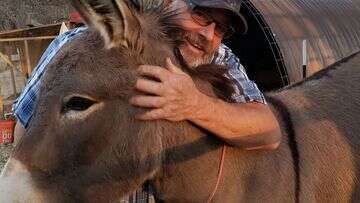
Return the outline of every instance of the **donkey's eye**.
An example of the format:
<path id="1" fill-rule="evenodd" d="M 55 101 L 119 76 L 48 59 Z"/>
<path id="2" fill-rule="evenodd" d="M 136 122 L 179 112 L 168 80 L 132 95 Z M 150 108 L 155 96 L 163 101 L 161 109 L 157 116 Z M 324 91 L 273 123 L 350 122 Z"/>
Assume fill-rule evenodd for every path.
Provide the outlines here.
<path id="1" fill-rule="evenodd" d="M 86 118 L 96 112 L 100 110 L 104 107 L 104 103 L 103 101 L 99 101 L 91 97 L 86 95 L 72 94 L 73 95 L 66 96 L 63 100 L 60 114 L 61 114 L 62 118 L 66 120 L 76 120 L 80 121 Z"/>
<path id="2" fill-rule="evenodd" d="M 66 100 L 65 101 L 62 108 L 62 112 L 73 111 L 84 111 L 86 110 L 96 103 L 98 103 L 97 102 L 91 99 L 78 96 L 74 96 Z"/>

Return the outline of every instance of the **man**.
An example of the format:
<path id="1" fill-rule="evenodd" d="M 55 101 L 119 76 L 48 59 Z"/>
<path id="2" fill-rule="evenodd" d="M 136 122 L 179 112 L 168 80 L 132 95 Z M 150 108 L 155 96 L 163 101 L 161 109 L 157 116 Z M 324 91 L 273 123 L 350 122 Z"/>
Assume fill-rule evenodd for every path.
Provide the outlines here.
<path id="1" fill-rule="evenodd" d="M 177 18 L 177 22 L 182 29 L 176 37 L 184 38 L 178 49 L 184 61 L 191 67 L 195 67 L 200 64 L 207 63 L 214 63 L 224 65 L 229 69 L 227 76 L 235 80 L 236 93 L 232 97 L 239 103 L 228 103 L 218 99 L 211 98 L 201 93 L 195 86 L 191 78 L 168 60 L 166 69 L 161 67 L 146 65 L 140 66 L 138 70 L 139 74 L 145 76 L 152 76 L 160 80 L 156 81 L 143 78 L 137 79 L 136 88 L 145 94 L 138 95 L 130 99 L 130 103 L 136 106 L 152 108 L 137 118 L 143 120 L 166 119 L 172 121 L 188 120 L 212 133 L 231 145 L 247 149 L 274 149 L 278 147 L 280 140 L 280 129 L 277 121 L 267 105 L 262 94 L 254 83 L 248 79 L 244 69 L 235 55 L 230 52 L 232 51 L 220 42 L 230 33 L 235 25 L 244 31 L 247 27 L 246 22 L 239 12 L 241 0 L 173 0 L 174 5 L 182 11 Z M 30 122 L 39 88 L 40 79 L 48 63 L 64 43 L 68 42 L 75 36 L 82 33 L 86 28 L 78 28 L 61 35 L 53 41 L 40 60 L 23 92 L 14 105 L 13 109 L 18 121 L 15 131 L 15 137 L 21 136 Z"/>
<path id="2" fill-rule="evenodd" d="M 254 83 L 248 79 L 243 68 L 236 57 L 228 48 L 221 44 L 222 39 L 227 35 L 231 28 L 231 19 L 237 17 L 236 23 L 242 22 L 241 28 L 246 29 L 246 24 L 239 12 L 241 2 L 234 0 L 186 0 L 173 2 L 181 11 L 177 18 L 177 22 L 184 31 L 176 34 L 185 40 L 178 48 L 185 62 L 191 67 L 195 67 L 200 64 L 212 62 L 225 65 L 229 67 L 228 77 L 235 79 L 237 92 L 233 97 L 238 103 L 232 104 L 206 96 L 197 89 L 192 79 L 169 61 L 167 61 L 167 70 L 161 67 L 145 65 L 138 68 L 140 75 L 156 77 L 160 82 L 144 79 L 139 79 L 136 84 L 136 88 L 147 94 L 136 96 L 130 99 L 130 103 L 137 106 L 154 108 L 137 118 L 144 120 L 165 119 L 172 121 L 188 120 L 201 127 L 211 132 L 229 144 L 247 149 L 274 149 L 279 145 L 280 137 L 280 131 L 278 123 L 273 114 L 265 103 L 263 96 Z"/>

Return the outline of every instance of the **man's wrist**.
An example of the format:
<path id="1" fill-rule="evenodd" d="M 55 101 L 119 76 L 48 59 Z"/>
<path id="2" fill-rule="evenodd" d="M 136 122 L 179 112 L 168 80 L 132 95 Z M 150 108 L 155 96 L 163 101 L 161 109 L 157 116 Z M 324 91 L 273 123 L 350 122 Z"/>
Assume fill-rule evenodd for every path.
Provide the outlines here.
<path id="1" fill-rule="evenodd" d="M 216 104 L 217 103 L 216 99 L 208 96 L 200 92 L 196 100 L 196 104 L 195 104 L 192 112 L 191 112 L 189 117 L 188 120 L 195 122 L 200 120 L 203 121 L 209 120 L 209 115 L 211 115 L 214 113 Z"/>

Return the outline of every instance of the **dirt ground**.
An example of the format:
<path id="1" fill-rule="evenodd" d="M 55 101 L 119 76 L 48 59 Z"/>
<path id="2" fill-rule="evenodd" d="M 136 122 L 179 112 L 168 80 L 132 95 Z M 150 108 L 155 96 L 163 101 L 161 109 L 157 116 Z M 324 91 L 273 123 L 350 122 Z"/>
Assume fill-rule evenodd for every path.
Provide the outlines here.
<path id="1" fill-rule="evenodd" d="M 60 22 L 64 19 L 68 19 L 68 14 L 73 10 L 70 5 L 70 1 L 66 0 L 9 0 L 0 0 L 0 31 L 11 29 L 27 27 L 25 26 L 30 22 L 34 23 L 45 24 L 50 24 Z"/>
<path id="2" fill-rule="evenodd" d="M 13 147 L 12 144 L 0 144 L 0 171 L 2 170 L 6 162 L 9 157 L 11 151 Z"/>

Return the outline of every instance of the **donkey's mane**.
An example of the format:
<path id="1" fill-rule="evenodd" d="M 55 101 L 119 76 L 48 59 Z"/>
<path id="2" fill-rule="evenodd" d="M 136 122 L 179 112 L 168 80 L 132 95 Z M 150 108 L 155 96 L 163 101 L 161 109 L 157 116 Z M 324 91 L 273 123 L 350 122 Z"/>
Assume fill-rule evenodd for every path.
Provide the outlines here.
<path id="1" fill-rule="evenodd" d="M 165 7 L 164 5 L 164 1 L 162 0 L 125 0 L 128 6 L 132 6 L 142 13 L 151 12 L 157 11 L 155 12 L 157 12 L 161 10 Z M 110 6 L 106 4 L 104 4 L 104 2 L 100 0 L 89 0 L 88 2 L 91 7 L 99 14 L 108 14 L 112 12 L 112 10 Z"/>

